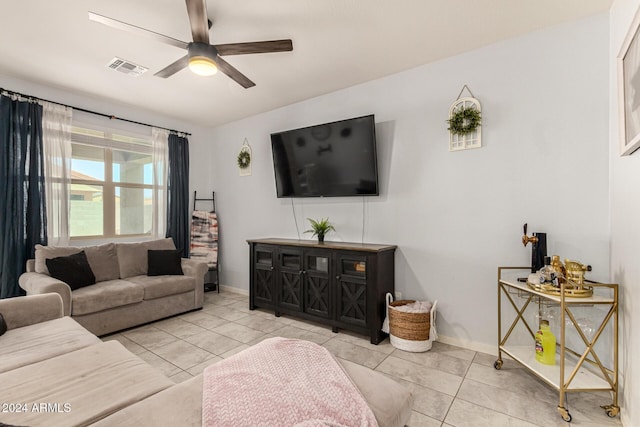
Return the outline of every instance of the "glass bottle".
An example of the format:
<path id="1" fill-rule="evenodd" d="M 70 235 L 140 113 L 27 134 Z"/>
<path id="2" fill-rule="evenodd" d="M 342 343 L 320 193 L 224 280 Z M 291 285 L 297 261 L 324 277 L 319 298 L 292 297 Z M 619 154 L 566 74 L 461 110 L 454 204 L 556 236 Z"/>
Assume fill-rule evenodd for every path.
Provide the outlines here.
<path id="1" fill-rule="evenodd" d="M 545 256 L 544 260 L 545 264 L 539 271 L 542 277 L 542 282 L 546 284 L 550 284 L 554 286 L 559 286 L 557 278 L 557 274 L 555 269 L 551 265 L 551 257 Z"/>
<path id="2" fill-rule="evenodd" d="M 535 336 L 535 359 L 542 364 L 551 365 L 555 365 L 556 347 L 556 339 L 550 329 L 548 320 L 540 320 L 540 327 Z"/>

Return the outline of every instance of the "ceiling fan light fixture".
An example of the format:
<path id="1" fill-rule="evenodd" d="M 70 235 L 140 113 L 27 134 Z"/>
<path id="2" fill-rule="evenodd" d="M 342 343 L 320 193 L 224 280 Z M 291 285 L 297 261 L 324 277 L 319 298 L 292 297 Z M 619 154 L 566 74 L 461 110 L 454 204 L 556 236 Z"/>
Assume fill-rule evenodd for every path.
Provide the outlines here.
<path id="1" fill-rule="evenodd" d="M 201 76 L 211 76 L 217 73 L 218 69 L 217 66 L 213 60 L 207 57 L 201 56 L 194 56 L 189 59 L 189 69 L 194 73 Z"/>
<path id="2" fill-rule="evenodd" d="M 205 43 L 191 42 L 188 47 L 189 62 L 188 62 L 190 70 L 194 73 L 201 76 L 210 76 L 216 74 L 218 69 L 215 59 L 217 58 L 218 53 L 215 47 Z"/>

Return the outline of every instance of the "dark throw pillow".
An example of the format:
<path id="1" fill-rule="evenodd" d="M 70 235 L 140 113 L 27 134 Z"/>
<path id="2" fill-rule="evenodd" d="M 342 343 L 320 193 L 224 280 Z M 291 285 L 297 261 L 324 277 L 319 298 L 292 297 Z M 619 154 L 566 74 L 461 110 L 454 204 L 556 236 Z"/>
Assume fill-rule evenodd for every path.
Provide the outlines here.
<path id="1" fill-rule="evenodd" d="M 97 283 L 95 277 L 88 262 L 85 252 L 83 251 L 72 255 L 47 259 L 46 264 L 51 276 L 66 283 L 74 290 Z"/>
<path id="2" fill-rule="evenodd" d="M 148 276 L 171 275 L 184 275 L 181 266 L 181 260 L 182 250 L 148 250 Z"/>
<path id="3" fill-rule="evenodd" d="M 7 330 L 7 325 L 1 313 L 0 314 L 0 336 L 2 336 Z"/>

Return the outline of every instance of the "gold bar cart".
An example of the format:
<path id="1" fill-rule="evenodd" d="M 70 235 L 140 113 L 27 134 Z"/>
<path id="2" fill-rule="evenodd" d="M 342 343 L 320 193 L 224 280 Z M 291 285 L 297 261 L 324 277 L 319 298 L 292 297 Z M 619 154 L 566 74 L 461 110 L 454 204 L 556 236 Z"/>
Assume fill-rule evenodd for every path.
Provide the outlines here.
<path id="1" fill-rule="evenodd" d="M 559 295 L 553 295 L 533 289 L 526 284 L 518 281 L 517 276 L 529 275 L 530 267 L 498 267 L 498 357 L 494 364 L 496 370 L 501 369 L 503 364 L 502 353 L 506 354 L 559 392 L 559 402 L 557 410 L 565 421 L 570 422 L 572 418 L 566 404 L 566 393 L 589 391 L 610 391 L 612 395 L 612 404 L 602 406 L 609 418 L 619 415 L 618 396 L 618 285 L 589 282 L 588 286 L 593 287 L 593 295 L 588 297 L 570 297 L 565 295 L 565 283 L 561 284 Z M 556 365 L 543 365 L 535 360 L 534 344 L 536 328 L 532 329 L 525 313 L 527 309 L 532 303 L 538 306 L 539 312 L 543 305 L 556 306 L 560 308 L 560 335 L 557 339 Z M 592 307 L 597 305 L 603 306 L 607 313 L 591 338 L 582 330 L 573 312 L 574 307 Z M 607 326 L 611 321 L 613 328 L 612 370 L 606 367 L 596 352 L 595 346 Z M 567 318 L 586 347 L 582 353 L 573 350 L 566 345 Z M 531 336 L 531 345 L 521 345 L 508 343 L 516 327 L 520 322 Z M 515 318 L 503 334 L 502 296 L 515 311 Z"/>

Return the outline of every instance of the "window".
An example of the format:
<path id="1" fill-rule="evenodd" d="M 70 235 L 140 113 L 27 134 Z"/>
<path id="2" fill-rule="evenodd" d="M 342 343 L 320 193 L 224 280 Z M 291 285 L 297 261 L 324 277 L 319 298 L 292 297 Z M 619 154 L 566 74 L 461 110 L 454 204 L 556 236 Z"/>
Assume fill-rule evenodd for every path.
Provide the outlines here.
<path id="1" fill-rule="evenodd" d="M 151 137 L 123 135 L 113 132 L 82 127 L 72 127 L 72 146 L 70 204 L 70 238 L 107 238 L 150 235 L 153 227 L 152 221 L 154 205 L 153 196 L 153 163 Z"/>

